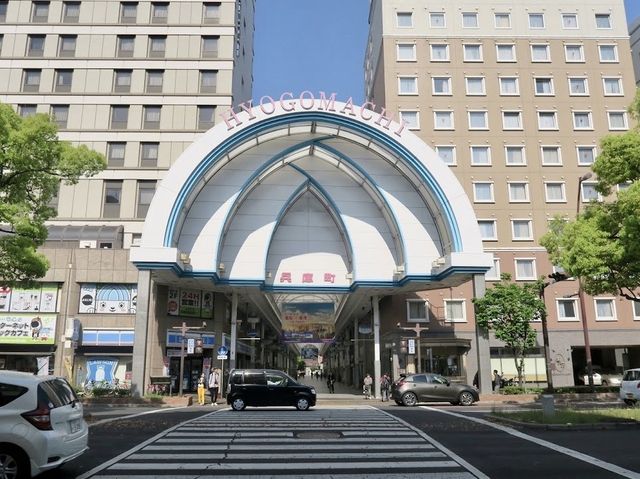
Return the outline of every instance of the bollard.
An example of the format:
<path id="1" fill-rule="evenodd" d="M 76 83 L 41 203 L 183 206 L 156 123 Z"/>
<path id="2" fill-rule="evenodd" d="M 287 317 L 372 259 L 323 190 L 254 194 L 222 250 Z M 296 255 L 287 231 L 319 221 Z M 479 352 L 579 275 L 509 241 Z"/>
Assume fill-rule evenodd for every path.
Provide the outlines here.
<path id="1" fill-rule="evenodd" d="M 543 416 L 546 417 L 550 417 L 555 415 L 554 395 L 542 395 L 540 400 L 542 408 Z"/>

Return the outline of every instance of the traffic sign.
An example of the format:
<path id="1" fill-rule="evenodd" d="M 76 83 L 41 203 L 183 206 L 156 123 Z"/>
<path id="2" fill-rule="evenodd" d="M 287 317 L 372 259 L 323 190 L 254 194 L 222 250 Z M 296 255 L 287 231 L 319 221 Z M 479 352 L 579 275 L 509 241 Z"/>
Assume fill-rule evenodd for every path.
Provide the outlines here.
<path id="1" fill-rule="evenodd" d="M 414 354 L 416 353 L 415 349 L 416 349 L 415 339 L 409 339 L 408 342 L 408 354 Z"/>
<path id="2" fill-rule="evenodd" d="M 193 354 L 195 349 L 195 338 L 188 338 L 187 343 L 187 354 Z"/>
<path id="3" fill-rule="evenodd" d="M 226 355 L 220 355 L 220 353 L 217 357 L 218 360 L 227 360 L 228 358 L 228 356 Z"/>
<path id="4" fill-rule="evenodd" d="M 217 353 L 219 355 L 228 355 L 229 350 L 228 349 L 226 346 L 223 345 L 218 348 Z"/>

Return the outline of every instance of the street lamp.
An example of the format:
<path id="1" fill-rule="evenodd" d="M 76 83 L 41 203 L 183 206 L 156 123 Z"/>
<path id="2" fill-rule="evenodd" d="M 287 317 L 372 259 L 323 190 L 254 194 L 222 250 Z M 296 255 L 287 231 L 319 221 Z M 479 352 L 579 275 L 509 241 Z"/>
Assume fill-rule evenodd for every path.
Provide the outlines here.
<path id="1" fill-rule="evenodd" d="M 421 332 L 430 329 L 427 327 L 422 327 L 419 322 L 413 327 L 402 327 L 398 321 L 397 328 L 402 330 L 409 331 L 413 331 L 416 335 L 417 360 L 418 364 L 417 368 L 416 373 L 421 373 L 421 351 L 420 344 Z"/>
<path id="2" fill-rule="evenodd" d="M 176 329 L 180 331 L 181 335 L 181 344 L 180 363 L 179 392 L 179 396 L 182 396 L 183 390 L 184 361 L 185 352 L 184 349 L 184 344 L 186 337 L 187 332 L 193 330 L 200 330 L 206 327 L 206 322 L 203 321 L 202 326 L 196 327 L 190 327 L 185 324 L 187 323 L 183 321 L 181 326 L 175 326 L 171 329 Z"/>
<path id="3" fill-rule="evenodd" d="M 584 338 L 586 363 L 586 367 L 589 387 L 592 393 L 594 391 L 593 372 L 591 352 L 588 327 L 586 315 L 586 310 L 583 286 L 581 278 L 577 276 L 578 284 L 578 294 L 580 305 L 582 323 Z M 579 178 L 578 185 L 578 193 L 576 209 L 576 221 L 578 218 L 580 213 L 581 197 L 581 187 L 583 182 L 591 178 L 593 173 L 588 172 Z"/>

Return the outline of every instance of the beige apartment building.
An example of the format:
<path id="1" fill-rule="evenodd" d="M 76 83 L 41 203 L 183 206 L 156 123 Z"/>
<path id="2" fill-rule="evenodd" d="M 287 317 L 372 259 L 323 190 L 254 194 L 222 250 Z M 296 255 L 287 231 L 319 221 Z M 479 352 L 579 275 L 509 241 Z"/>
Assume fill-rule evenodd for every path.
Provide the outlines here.
<path id="1" fill-rule="evenodd" d="M 460 181 L 474 207 L 486 252 L 494 254 L 494 268 L 485 275 L 488 288 L 505 272 L 517 281 L 531 281 L 556 271 L 538 242 L 555 214 L 571 218 L 589 201 L 601 201 L 594 189 L 594 178 L 585 177 L 598 153 L 599 140 L 602 136 L 630 129 L 626 110 L 636 91 L 623 0 L 486 0 L 373 0 L 370 11 L 370 29 L 365 61 L 366 99 L 397 114 L 411 130 L 432 147 Z M 640 305 L 614 296 L 585 297 L 585 311 L 580 310 L 575 279 L 548 286 L 545 291 L 550 327 L 551 368 L 556 386 L 580 382 L 586 359 L 581 315 L 586 315 L 594 365 L 610 371 L 640 365 Z M 471 284 L 458 287 L 428 291 L 410 298 L 392 297 L 386 306 L 398 316 L 421 315 L 430 331 L 423 334 L 422 370 L 432 370 L 439 362 L 447 367 L 463 358 L 469 378 L 475 371 L 475 356 L 454 340 L 474 332 Z M 509 352 L 491 338 L 491 367 L 514 377 L 515 368 Z M 543 382 L 546 378 L 541 336 L 527 364 L 527 379 Z"/>

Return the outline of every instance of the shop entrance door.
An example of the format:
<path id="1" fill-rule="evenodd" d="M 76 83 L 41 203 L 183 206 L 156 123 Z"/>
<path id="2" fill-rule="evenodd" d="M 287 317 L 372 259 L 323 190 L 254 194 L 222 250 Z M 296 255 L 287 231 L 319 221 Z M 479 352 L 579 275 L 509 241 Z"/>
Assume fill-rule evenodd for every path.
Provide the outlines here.
<path id="1" fill-rule="evenodd" d="M 198 379 L 203 371 L 203 355 L 193 355 L 184 358 L 183 392 L 197 392 Z M 172 357 L 170 364 L 170 375 L 176 378 L 179 376 L 180 368 L 180 357 Z M 174 391 L 178 391 L 179 383 L 176 382 Z"/>

